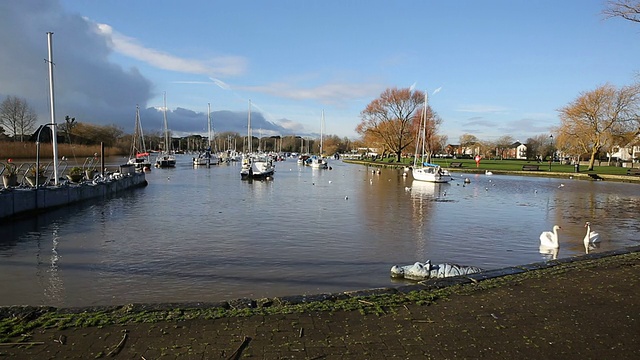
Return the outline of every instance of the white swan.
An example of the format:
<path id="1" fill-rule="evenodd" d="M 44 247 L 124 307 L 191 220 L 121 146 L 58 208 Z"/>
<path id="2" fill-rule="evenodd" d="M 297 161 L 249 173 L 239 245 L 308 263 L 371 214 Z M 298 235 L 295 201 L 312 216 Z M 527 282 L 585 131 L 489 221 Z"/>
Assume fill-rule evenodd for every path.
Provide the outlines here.
<path id="1" fill-rule="evenodd" d="M 562 228 L 558 225 L 554 225 L 553 230 L 553 232 L 549 231 L 545 231 L 541 233 L 540 238 L 540 245 L 547 248 L 559 248 L 558 236 L 557 231 Z"/>
<path id="2" fill-rule="evenodd" d="M 493 173 L 491 171 L 485 170 L 485 175 L 493 175 Z"/>
<path id="3" fill-rule="evenodd" d="M 600 241 L 599 235 L 600 234 L 596 232 L 592 232 L 590 226 L 590 222 L 586 222 L 584 227 L 588 228 L 584 238 L 584 243 L 586 247 L 589 244 L 595 243 Z"/>

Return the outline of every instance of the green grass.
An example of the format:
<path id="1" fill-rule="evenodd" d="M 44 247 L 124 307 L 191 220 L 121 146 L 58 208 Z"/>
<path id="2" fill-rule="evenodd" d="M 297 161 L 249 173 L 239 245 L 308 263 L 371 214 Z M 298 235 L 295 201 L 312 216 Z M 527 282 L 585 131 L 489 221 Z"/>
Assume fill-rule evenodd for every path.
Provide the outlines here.
<path id="1" fill-rule="evenodd" d="M 437 164 L 443 167 L 448 167 L 451 162 L 459 162 L 463 164 L 461 168 L 456 168 L 455 171 L 480 172 L 484 172 L 485 170 L 510 172 L 517 171 L 522 171 L 522 165 L 538 165 L 541 173 L 547 172 L 558 173 L 575 173 L 574 165 L 563 165 L 557 162 L 552 163 L 550 167 L 548 162 L 539 163 L 535 161 L 519 160 L 493 160 L 483 159 L 477 168 L 474 159 L 447 159 L 433 158 L 432 163 Z M 601 162 L 600 167 L 596 161 L 596 165 L 592 171 L 587 171 L 587 165 L 583 163 L 580 164 L 580 173 L 595 173 L 601 175 L 626 175 L 628 168 L 612 166 L 607 166 L 607 162 Z M 377 166 L 411 166 L 413 160 L 409 158 L 401 160 L 403 162 L 396 162 L 394 158 L 385 158 L 377 161 L 359 160 L 344 160 L 347 162 L 352 162 Z M 637 165 L 633 167 L 640 167 Z"/>

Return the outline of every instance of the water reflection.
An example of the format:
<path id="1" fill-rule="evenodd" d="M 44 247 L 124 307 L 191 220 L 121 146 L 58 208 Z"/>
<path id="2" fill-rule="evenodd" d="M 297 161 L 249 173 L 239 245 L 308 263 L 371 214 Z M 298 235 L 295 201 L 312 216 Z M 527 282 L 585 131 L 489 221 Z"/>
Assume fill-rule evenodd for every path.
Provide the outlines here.
<path id="1" fill-rule="evenodd" d="M 447 195 L 447 191 L 451 185 L 448 183 L 435 183 L 420 181 L 413 180 L 410 188 L 406 188 L 407 191 L 410 191 L 414 198 L 415 197 L 430 198 L 436 201 L 440 200 L 444 201 Z"/>
<path id="2" fill-rule="evenodd" d="M 369 168 L 332 161 L 332 170 L 320 170 L 297 165 L 295 161 L 279 163 L 272 181 L 240 181 L 239 166 L 229 165 L 194 169 L 188 160 L 174 169 L 155 169 L 146 176 L 150 186 L 98 202 L 91 202 L 30 220 L 0 225 L 0 284 L 4 289 L 0 305 L 19 304 L 70 306 L 172 301 L 215 301 L 246 296 L 257 297 L 340 291 L 393 285 L 388 272 L 392 264 L 431 260 L 491 269 L 540 261 L 541 255 L 551 259 L 639 244 L 636 235 L 640 228 L 637 185 L 512 176 L 460 174 L 450 185 L 415 182 L 401 170 Z M 556 224 L 563 226 L 560 248 L 556 253 L 540 252 L 539 234 Z M 603 238 L 598 248 L 584 248 L 585 221 L 591 221 Z"/>
<path id="3" fill-rule="evenodd" d="M 558 258 L 559 250 L 559 248 L 555 247 L 549 247 L 544 245 L 540 245 L 539 250 L 540 254 L 542 254 L 543 259 L 546 260 L 554 260 Z"/>

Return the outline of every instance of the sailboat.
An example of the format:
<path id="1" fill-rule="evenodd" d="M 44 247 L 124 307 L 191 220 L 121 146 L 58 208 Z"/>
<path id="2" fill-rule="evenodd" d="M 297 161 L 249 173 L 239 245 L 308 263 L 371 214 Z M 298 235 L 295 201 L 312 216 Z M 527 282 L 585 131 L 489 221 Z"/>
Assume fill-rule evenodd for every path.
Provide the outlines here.
<path id="1" fill-rule="evenodd" d="M 204 151 L 199 154 L 198 157 L 193 158 L 193 165 L 198 166 L 204 165 L 208 166 L 212 164 L 216 165 L 220 163 L 220 159 L 216 153 L 212 152 L 212 131 L 210 114 L 211 112 L 210 108 L 210 104 L 208 104 L 208 148 Z"/>
<path id="2" fill-rule="evenodd" d="M 163 111 L 164 129 L 164 147 L 162 152 L 158 153 L 156 160 L 155 166 L 158 168 L 172 168 L 176 166 L 176 160 L 175 155 L 171 152 L 170 147 L 169 134 L 166 113 L 167 108 L 166 103 L 166 92 L 163 97 L 164 103 Z"/>
<path id="3" fill-rule="evenodd" d="M 273 164 L 273 159 L 269 155 L 262 153 L 253 153 L 252 146 L 251 115 L 251 103 L 249 100 L 248 123 L 248 137 L 247 135 L 248 142 L 247 153 L 243 155 L 241 173 L 241 179 L 264 179 L 273 176 L 276 167 Z"/>
<path id="4" fill-rule="evenodd" d="M 452 177 L 448 170 L 441 168 L 439 165 L 426 162 L 427 150 L 427 143 L 426 134 L 428 121 L 427 117 L 428 101 L 428 96 L 425 91 L 425 103 L 422 118 L 417 136 L 413 167 L 412 168 L 412 173 L 414 180 L 441 183 L 447 183 L 451 181 Z"/>
<path id="5" fill-rule="evenodd" d="M 318 156 L 314 155 L 312 156 L 308 159 L 309 163 L 312 168 L 323 169 L 328 169 L 328 163 L 323 157 L 323 141 L 324 119 L 324 109 L 322 112 L 321 128 L 320 141 L 320 155 Z"/>
<path id="6" fill-rule="evenodd" d="M 151 171 L 151 165 L 149 157 L 149 153 L 146 148 L 144 140 L 140 118 L 139 110 L 139 106 L 136 106 L 136 116 L 134 132 L 132 140 L 132 145 L 128 162 L 127 163 L 135 166 L 136 171 Z"/>

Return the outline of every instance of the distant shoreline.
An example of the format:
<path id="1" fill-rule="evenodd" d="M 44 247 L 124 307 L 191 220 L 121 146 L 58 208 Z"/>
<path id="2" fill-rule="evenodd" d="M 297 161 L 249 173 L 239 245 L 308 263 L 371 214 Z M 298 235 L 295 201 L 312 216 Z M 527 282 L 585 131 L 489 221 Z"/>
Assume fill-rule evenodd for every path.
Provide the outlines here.
<path id="1" fill-rule="evenodd" d="M 482 164 L 481 168 L 472 167 L 450 168 L 446 164 L 442 164 L 437 161 L 435 163 L 452 172 L 458 173 L 483 174 L 488 170 L 497 175 L 537 176 L 541 177 L 564 178 L 595 181 L 598 179 L 593 177 L 593 173 L 603 181 L 610 181 L 640 184 L 640 176 L 613 174 L 603 174 L 596 171 L 586 171 L 575 173 L 564 171 L 551 171 L 543 170 L 546 164 L 540 164 L 541 170 L 535 171 L 506 170 L 494 167 L 489 163 Z M 403 164 L 392 162 L 375 161 L 346 159 L 341 160 L 346 163 L 382 168 L 391 168 L 400 169 L 411 166 L 408 164 Z M 464 163 L 468 164 L 475 165 L 470 163 Z"/>

